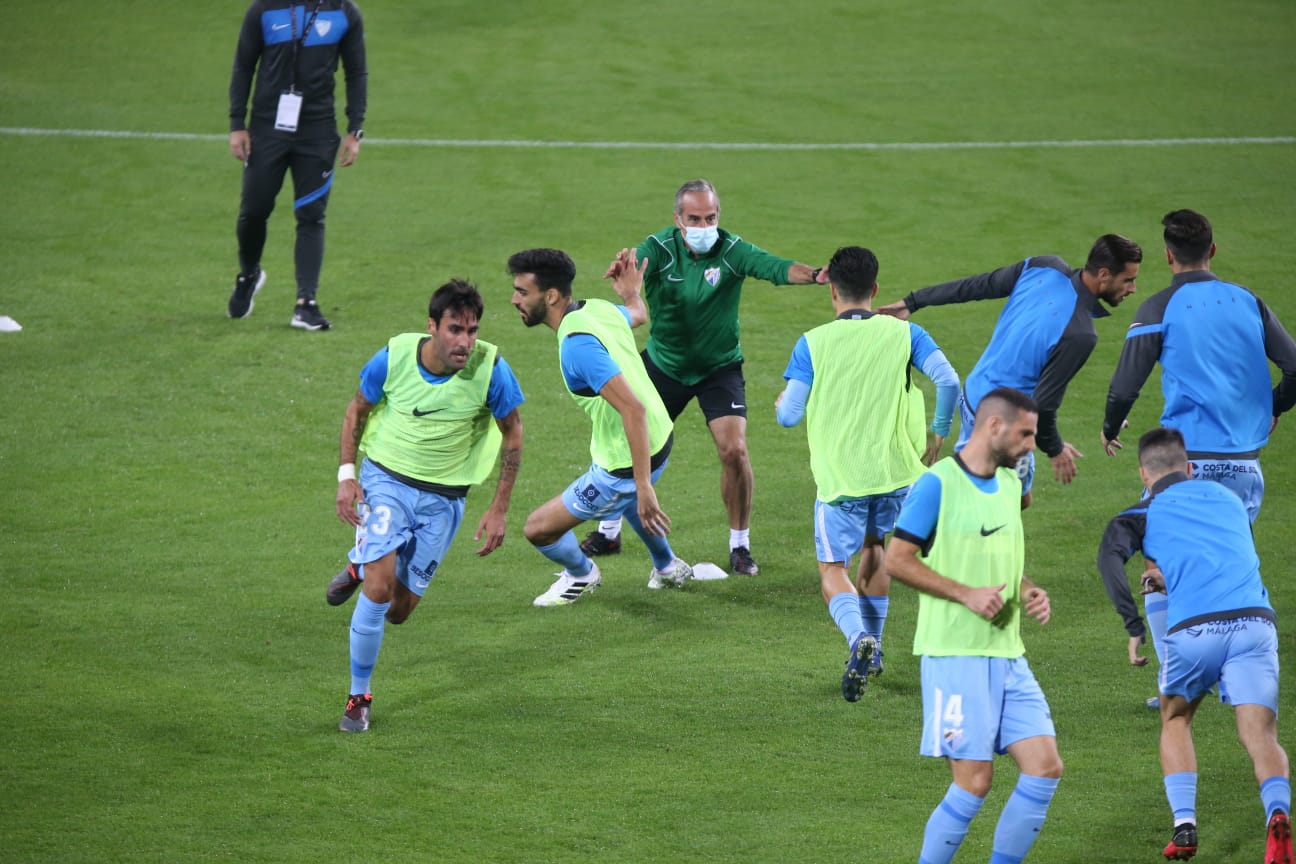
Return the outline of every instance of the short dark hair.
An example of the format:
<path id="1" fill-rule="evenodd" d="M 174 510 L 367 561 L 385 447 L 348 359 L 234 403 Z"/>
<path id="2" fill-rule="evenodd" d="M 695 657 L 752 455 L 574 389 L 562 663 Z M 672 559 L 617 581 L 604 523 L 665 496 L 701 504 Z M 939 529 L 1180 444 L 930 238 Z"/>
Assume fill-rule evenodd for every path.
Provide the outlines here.
<path id="1" fill-rule="evenodd" d="M 710 181 L 700 178 L 687 181 L 678 189 L 675 198 L 675 213 L 682 213 L 683 199 L 686 194 L 697 192 L 709 193 L 715 196 L 718 205 L 718 195 L 713 184 Z"/>
<path id="2" fill-rule="evenodd" d="M 1151 474 L 1161 474 L 1183 468 L 1187 461 L 1185 441 L 1180 431 L 1164 427 L 1157 427 L 1143 434 L 1139 440 L 1138 463 Z"/>
<path id="3" fill-rule="evenodd" d="M 556 289 L 565 297 L 570 297 L 576 270 L 573 260 L 562 250 L 543 248 L 538 248 L 517 252 L 508 258 L 508 272 L 514 276 L 526 273 L 532 274 L 541 290 Z"/>
<path id="4" fill-rule="evenodd" d="M 1033 398 L 1021 391 L 1010 387 L 998 387 L 987 393 L 978 403 L 975 420 L 979 422 L 985 417 L 999 416 L 1008 421 L 1014 421 L 1020 413 L 1039 413 L 1038 405 Z"/>
<path id="5" fill-rule="evenodd" d="M 1097 239 L 1089 252 L 1084 270 L 1091 274 L 1097 274 L 1099 270 L 1106 269 L 1115 275 L 1123 272 L 1129 263 L 1141 263 L 1143 256 L 1140 246 L 1132 240 L 1117 234 L 1105 234 Z"/>
<path id="6" fill-rule="evenodd" d="M 1167 214 L 1163 219 L 1165 247 L 1170 251 L 1177 262 L 1184 265 L 1197 265 L 1209 261 L 1213 237 L 1211 224 L 1204 215 L 1189 209 L 1180 209 Z"/>
<path id="7" fill-rule="evenodd" d="M 846 246 L 838 249 L 828 263 L 828 277 L 843 299 L 857 301 L 869 299 L 876 283 L 879 270 L 879 264 L 875 254 L 869 249 L 858 246 Z"/>
<path id="8" fill-rule="evenodd" d="M 445 312 L 449 312 L 460 315 L 471 312 L 480 322 L 484 309 L 484 302 L 476 286 L 472 282 L 462 279 L 454 278 L 438 288 L 433 294 L 429 302 L 428 316 L 439 325 Z"/>

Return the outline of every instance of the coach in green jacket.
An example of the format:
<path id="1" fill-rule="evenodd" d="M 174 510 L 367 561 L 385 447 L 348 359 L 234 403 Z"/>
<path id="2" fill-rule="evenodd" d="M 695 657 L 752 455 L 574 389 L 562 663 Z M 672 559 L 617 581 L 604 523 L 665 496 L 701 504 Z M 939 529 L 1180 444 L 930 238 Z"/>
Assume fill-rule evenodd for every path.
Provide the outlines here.
<path id="1" fill-rule="evenodd" d="M 649 261 L 642 292 L 651 316 L 650 336 L 643 354 L 645 366 L 673 421 L 695 397 L 714 439 L 722 467 L 721 491 L 729 519 L 730 570 L 752 576 L 760 571 L 751 554 L 749 533 L 753 488 L 753 475 L 746 442 L 746 403 L 738 314 L 742 285 L 748 275 L 777 285 L 817 283 L 822 270 L 769 253 L 719 226 L 720 205 L 715 188 L 708 180 L 694 179 L 683 184 L 675 195 L 674 224 L 647 237 L 637 248 L 637 259 Z M 589 555 L 620 552 L 620 521 L 604 521 L 581 545 Z"/>

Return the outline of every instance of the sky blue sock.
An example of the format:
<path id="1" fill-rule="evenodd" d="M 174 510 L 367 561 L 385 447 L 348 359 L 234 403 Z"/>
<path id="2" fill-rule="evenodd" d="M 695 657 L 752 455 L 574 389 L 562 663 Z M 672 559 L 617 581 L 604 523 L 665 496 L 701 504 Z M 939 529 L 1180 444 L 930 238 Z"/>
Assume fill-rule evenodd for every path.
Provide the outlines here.
<path id="1" fill-rule="evenodd" d="M 970 823 L 982 806 L 984 799 L 976 796 L 951 783 L 944 798 L 931 814 L 925 828 L 923 844 L 918 864 L 949 864 L 968 831 Z"/>
<path id="2" fill-rule="evenodd" d="M 860 595 L 859 602 L 866 631 L 876 639 L 880 648 L 882 642 L 882 638 L 889 606 L 889 597 Z"/>
<path id="3" fill-rule="evenodd" d="M 851 592 L 843 592 L 833 596 L 828 605 L 828 610 L 835 623 L 846 638 L 848 646 L 853 645 L 856 639 L 866 630 L 861 613 L 860 602 L 861 598 Z"/>
<path id="4" fill-rule="evenodd" d="M 537 546 L 538 551 L 554 562 L 562 565 L 569 575 L 576 577 L 588 575 L 592 568 L 592 561 L 580 548 L 579 542 L 572 531 L 567 531 L 559 540 L 546 546 Z"/>
<path id="5" fill-rule="evenodd" d="M 655 569 L 662 570 L 668 568 L 676 557 L 666 537 L 653 535 L 645 531 L 635 509 L 631 508 L 624 512 L 623 516 L 625 521 L 644 543 L 650 554 Z"/>
<path id="6" fill-rule="evenodd" d="M 1196 822 L 1195 811 L 1197 776 L 1197 772 L 1180 772 L 1167 775 L 1163 779 L 1168 802 L 1173 812 L 1175 826 L 1185 822 Z"/>
<path id="7" fill-rule="evenodd" d="M 1020 864 L 1031 847 L 1043 825 L 1052 798 L 1059 782 L 1058 778 L 1047 778 L 1022 774 L 1002 812 L 995 831 L 993 850 L 990 864 Z"/>
<path id="8" fill-rule="evenodd" d="M 375 603 L 361 591 L 358 596 L 351 620 L 350 641 L 351 694 L 364 694 L 370 692 L 370 681 L 384 634 L 384 617 L 391 603 Z"/>
<path id="9" fill-rule="evenodd" d="M 1266 812 L 1266 823 L 1278 810 L 1290 816 L 1291 790 L 1289 777 L 1275 776 L 1267 779 L 1260 786 L 1260 796 Z"/>
<path id="10" fill-rule="evenodd" d="M 1160 666 L 1164 666 L 1165 660 L 1165 640 L 1167 623 L 1168 599 L 1166 595 L 1161 593 L 1145 594 L 1145 615 L 1147 622 L 1147 634 L 1151 639 Z"/>

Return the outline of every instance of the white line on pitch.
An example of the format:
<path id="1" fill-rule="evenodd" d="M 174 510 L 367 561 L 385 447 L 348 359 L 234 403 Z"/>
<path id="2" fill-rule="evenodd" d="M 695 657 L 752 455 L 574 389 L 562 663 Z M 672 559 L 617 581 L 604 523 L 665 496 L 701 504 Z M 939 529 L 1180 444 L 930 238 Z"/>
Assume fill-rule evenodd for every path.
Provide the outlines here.
<path id="1" fill-rule="evenodd" d="M 1225 137 L 1008 141 L 894 142 L 695 142 L 577 141 L 399 138 L 366 138 L 366 144 L 434 148 L 600 149 L 811 151 L 880 151 L 1140 147 L 1291 144 L 1296 142 L 1294 136 L 1271 136 L 1267 137 Z M 0 127 L 0 135 L 9 136 L 108 138 L 119 139 L 226 141 L 227 134 L 70 129 L 50 129 L 19 127 Z"/>

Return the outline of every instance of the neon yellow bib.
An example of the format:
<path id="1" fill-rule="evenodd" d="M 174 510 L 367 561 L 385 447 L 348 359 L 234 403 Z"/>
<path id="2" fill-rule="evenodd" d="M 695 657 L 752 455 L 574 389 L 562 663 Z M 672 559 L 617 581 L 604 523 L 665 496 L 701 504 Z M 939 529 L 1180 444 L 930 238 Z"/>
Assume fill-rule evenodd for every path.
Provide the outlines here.
<path id="1" fill-rule="evenodd" d="M 1021 483 L 1013 469 L 1001 468 L 996 472 L 998 491 L 991 494 L 978 489 L 953 457 L 946 457 L 930 469 L 941 481 L 941 501 L 933 544 L 925 563 L 940 575 L 973 587 L 1007 584 L 1001 593 L 1006 605 L 994 622 L 987 621 L 961 604 L 921 593 L 914 642 L 914 654 L 934 656 L 982 656 L 1015 658 L 1025 654 L 1020 634 L 1021 580 L 1024 563 L 1024 547 L 1020 505 Z"/>
<path id="2" fill-rule="evenodd" d="M 486 400 L 497 354 L 497 346 L 479 339 L 464 369 L 440 383 L 429 383 L 421 374 L 418 359 L 419 346 L 428 335 L 410 332 L 390 339 L 388 349 L 388 370 L 383 396 L 365 432 L 361 445 L 368 456 L 391 470 L 422 481 L 450 486 L 478 485 L 490 475 L 502 438 Z"/>
<path id="3" fill-rule="evenodd" d="M 815 377 L 806 408 L 807 433 L 819 501 L 828 502 L 888 492 L 910 485 L 923 471 L 921 456 L 925 447 L 924 404 L 921 390 L 910 379 L 910 329 L 908 323 L 889 316 L 877 315 L 862 319 L 837 319 L 805 333 Z"/>
<path id="4" fill-rule="evenodd" d="M 573 334 L 590 334 L 601 342 L 636 396 L 646 409 L 651 453 L 657 453 L 667 442 L 673 429 L 673 422 L 645 369 L 628 322 L 616 305 L 606 300 L 585 300 L 581 306 L 565 314 L 557 331 L 559 344 Z M 570 393 L 593 422 L 590 450 L 592 463 L 608 471 L 630 469 L 633 463 L 621 416 L 607 401 L 598 395 Z"/>

